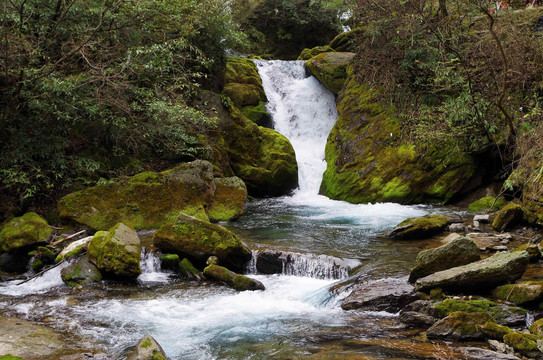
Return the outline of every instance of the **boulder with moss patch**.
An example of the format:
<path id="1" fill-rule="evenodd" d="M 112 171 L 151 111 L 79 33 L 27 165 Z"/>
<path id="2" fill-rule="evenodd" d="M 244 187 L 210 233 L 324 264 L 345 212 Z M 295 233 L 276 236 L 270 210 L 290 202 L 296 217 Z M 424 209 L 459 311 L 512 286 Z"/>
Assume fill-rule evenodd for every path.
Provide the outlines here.
<path id="1" fill-rule="evenodd" d="M 165 353 L 163 349 L 160 345 L 152 336 L 148 335 L 144 335 L 139 341 L 135 348 L 131 351 L 126 360 L 166 360 L 167 358 Z"/>
<path id="2" fill-rule="evenodd" d="M 97 266 L 99 270 L 104 272 L 109 275 L 119 278 L 126 279 L 136 279 L 141 273 L 140 261 L 141 255 L 141 242 L 136 232 L 131 228 L 121 223 L 119 223 L 107 231 L 100 231 L 95 234 L 89 243 L 87 253 L 89 260 Z"/>
<path id="3" fill-rule="evenodd" d="M 207 258 L 213 255 L 218 257 L 222 263 L 226 264 L 230 267 L 237 269 L 241 269 L 245 262 L 249 260 L 251 256 L 250 252 L 234 233 L 218 225 L 205 222 L 190 216 L 181 215 L 177 221 L 163 226 L 154 233 L 153 240 L 155 246 L 163 251 L 181 254 L 195 260 L 199 264 L 204 264 Z"/>
<path id="4" fill-rule="evenodd" d="M 347 52 L 330 52 L 326 53 L 322 53 L 306 61 L 305 65 L 309 72 L 318 79 L 320 83 L 324 85 L 330 91 L 337 95 L 343 87 L 347 78 L 347 68 L 353 60 L 356 54 Z"/>
<path id="5" fill-rule="evenodd" d="M 309 60 L 314 57 L 320 54 L 325 53 L 334 52 L 335 50 L 331 47 L 328 45 L 324 45 L 326 46 L 318 46 L 311 48 L 306 48 L 302 51 L 297 59 L 298 60 Z"/>
<path id="6" fill-rule="evenodd" d="M 503 285 L 498 287 L 492 291 L 492 296 L 497 299 L 506 301 L 510 301 L 518 305 L 533 303 L 543 300 L 543 282 L 539 281 L 532 281 L 530 282 Z"/>
<path id="7" fill-rule="evenodd" d="M 155 229 L 168 222 L 175 220 L 181 212 L 204 219 L 208 219 L 205 209 L 212 202 L 215 189 L 213 179 L 213 166 L 207 161 L 197 160 L 160 173 L 150 172 L 140 173 L 130 178 L 117 180 L 111 183 L 93 187 L 67 195 L 60 200 L 58 206 L 59 214 L 62 219 L 85 225 L 95 230 L 106 230 L 119 222 L 129 224 L 136 229 Z"/>
<path id="8" fill-rule="evenodd" d="M 217 280 L 223 282 L 228 285 L 239 291 L 243 291 L 266 290 L 263 284 L 257 280 L 241 275 L 231 271 L 224 267 L 217 265 L 212 264 L 206 267 L 203 272 L 206 277 L 212 279 Z"/>
<path id="9" fill-rule="evenodd" d="M 500 252 L 488 258 L 465 265 L 441 271 L 419 279 L 415 283 L 415 287 L 417 291 L 426 291 L 435 288 L 440 288 L 455 291 L 490 288 L 506 283 L 514 281 L 521 277 L 528 265 L 528 254 L 525 250 L 520 252 Z"/>
<path id="10" fill-rule="evenodd" d="M 76 262 L 66 267 L 61 270 L 61 277 L 63 281 L 67 286 L 71 287 L 75 287 L 89 284 L 99 282 L 102 280 L 101 274 L 97 267 L 86 258 L 88 257 L 83 257 Z"/>
<path id="11" fill-rule="evenodd" d="M 33 212 L 29 212 L 20 217 L 14 218 L 3 225 L 0 231 L 0 252 L 8 252 L 28 246 L 44 242 L 51 236 L 52 230 L 46 221 L 37 214 Z"/>
<path id="12" fill-rule="evenodd" d="M 338 119 L 328 137 L 325 153 L 327 168 L 323 176 L 320 193 L 336 200 L 343 200 L 354 203 L 395 202 L 406 204 L 430 202 L 445 203 L 455 195 L 465 193 L 478 184 L 470 179 L 475 176 L 477 169 L 473 160 L 469 155 L 456 149 L 454 145 L 426 146 L 411 144 L 401 138 L 402 128 L 394 108 L 383 102 L 379 90 L 358 82 L 352 69 L 349 68 L 347 80 L 337 99 Z"/>
<path id="13" fill-rule="evenodd" d="M 494 322 L 490 321 L 482 325 L 477 325 L 478 328 L 483 335 L 487 339 L 493 339 L 503 341 L 503 337 L 508 334 L 513 332 L 513 330 L 506 326 L 500 325 Z"/>
<path id="14" fill-rule="evenodd" d="M 537 336 L 542 336 L 543 338 L 543 319 L 539 319 L 535 321 L 530 325 L 529 329 L 531 333 Z"/>
<path id="15" fill-rule="evenodd" d="M 409 282 L 414 282 L 419 278 L 429 275 L 436 272 L 477 261 L 481 259 L 480 251 L 477 245 L 471 239 L 464 237 L 459 237 L 438 248 L 430 249 L 422 251 L 417 255 L 414 266 L 411 270 L 409 277 Z"/>
<path id="16" fill-rule="evenodd" d="M 522 220 L 524 212 L 521 206 L 514 203 L 510 203 L 503 207 L 494 219 L 492 223 L 493 228 L 499 231 L 503 231 L 516 225 Z"/>
<path id="17" fill-rule="evenodd" d="M 227 221 L 236 219 L 243 214 L 244 207 L 247 196 L 247 188 L 244 182 L 238 177 L 231 177 L 227 178 L 218 178 L 214 179 L 215 189 L 214 197 L 208 209 L 209 220 L 213 222 L 220 221 Z"/>
<path id="18" fill-rule="evenodd" d="M 440 233 L 445 230 L 450 221 L 447 217 L 440 215 L 427 215 L 417 218 L 409 218 L 403 221 L 394 228 L 388 235 L 390 238 L 399 239 L 418 239 L 427 238 Z"/>
<path id="19" fill-rule="evenodd" d="M 537 342 L 543 340 L 543 339 L 537 336 L 532 334 L 528 334 L 517 332 L 513 332 L 508 334 L 504 335 L 503 340 L 506 344 L 510 346 L 517 351 L 524 355 L 531 357 L 535 357 L 540 358 L 542 354 L 538 347 Z"/>
<path id="20" fill-rule="evenodd" d="M 426 332 L 428 338 L 433 339 L 441 339 L 465 341 L 470 340 L 477 340 L 483 338 L 483 335 L 477 325 L 484 325 L 486 322 L 493 321 L 492 317 L 489 314 L 481 312 L 474 312 L 470 313 L 461 311 L 457 311 L 440 320 L 430 327 Z"/>
<path id="21" fill-rule="evenodd" d="M 487 210 L 491 210 L 495 211 L 503 208 L 507 202 L 504 197 L 499 197 L 487 196 L 489 197 L 484 197 L 472 203 L 468 207 L 469 211 L 476 212 Z"/>

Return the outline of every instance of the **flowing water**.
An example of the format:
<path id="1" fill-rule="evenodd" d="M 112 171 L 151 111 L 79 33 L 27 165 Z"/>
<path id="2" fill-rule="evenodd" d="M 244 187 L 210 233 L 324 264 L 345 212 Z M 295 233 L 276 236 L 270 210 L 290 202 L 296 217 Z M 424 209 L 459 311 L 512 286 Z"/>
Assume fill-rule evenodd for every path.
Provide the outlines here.
<path id="1" fill-rule="evenodd" d="M 345 278 L 355 269 L 370 281 L 386 278 L 404 278 L 422 244 L 392 242 L 380 235 L 407 217 L 420 216 L 435 210 L 428 207 L 391 204 L 354 205 L 329 199 L 318 194 L 322 174 L 325 169 L 324 150 L 327 136 L 336 121 L 335 98 L 314 78 L 306 75 L 302 62 L 256 61 L 269 102 L 268 108 L 273 117 L 275 129 L 289 138 L 295 148 L 299 169 L 300 186 L 291 196 L 251 201 L 247 206 L 245 214 L 237 221 L 226 225 L 247 243 L 255 255 L 272 255 L 281 261 L 276 275 L 261 274 L 256 260 L 247 265 L 247 272 L 266 285 L 266 290 L 240 293 L 215 283 L 188 281 L 160 271 L 158 260 L 153 253 L 144 250 L 141 263 L 143 270 L 137 285 L 124 285 L 106 282 L 80 290 L 71 290 L 62 284 L 59 267 L 32 281 L 19 285 L 17 281 L 0 284 L 0 314 L 20 317 L 47 323 L 65 334 L 75 334 L 98 343 L 112 358 L 124 358 L 126 348 L 134 344 L 145 334 L 153 335 L 172 359 L 296 359 L 300 358 L 359 359 L 414 359 L 459 358 L 447 345 L 430 343 L 416 337 L 418 332 L 407 329 L 398 322 L 396 314 L 365 312 L 345 312 L 337 305 L 344 294 L 332 295 L 327 289 L 337 281 Z"/>

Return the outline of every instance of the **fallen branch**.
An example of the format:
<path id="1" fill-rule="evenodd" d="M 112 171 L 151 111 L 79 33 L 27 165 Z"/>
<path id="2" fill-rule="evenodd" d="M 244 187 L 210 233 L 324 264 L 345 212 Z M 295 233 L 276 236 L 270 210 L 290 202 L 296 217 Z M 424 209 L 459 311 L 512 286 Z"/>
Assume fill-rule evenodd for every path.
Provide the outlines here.
<path id="1" fill-rule="evenodd" d="M 17 284 L 16 285 L 18 286 L 28 282 L 38 277 L 44 273 L 48 271 L 57 267 L 62 264 L 65 260 L 63 259 L 58 263 L 44 270 L 43 270 L 36 274 Z"/>
<path id="2" fill-rule="evenodd" d="M 55 246 L 65 241 L 73 238 L 86 232 L 86 230 L 82 230 L 80 231 L 60 240 L 51 242 L 51 244 L 49 245 Z"/>

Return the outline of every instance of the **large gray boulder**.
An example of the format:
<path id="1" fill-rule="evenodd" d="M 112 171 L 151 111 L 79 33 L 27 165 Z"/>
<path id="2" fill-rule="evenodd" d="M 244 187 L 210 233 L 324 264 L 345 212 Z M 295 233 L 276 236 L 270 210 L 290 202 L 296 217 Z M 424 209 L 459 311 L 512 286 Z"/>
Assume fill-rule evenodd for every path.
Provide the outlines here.
<path id="1" fill-rule="evenodd" d="M 476 244 L 471 239 L 464 237 L 460 237 L 444 245 L 437 248 L 421 251 L 417 256 L 414 267 L 412 269 L 409 278 L 409 282 L 413 283 L 418 279 L 434 273 L 440 271 L 459 266 L 468 264 L 480 260 L 480 251 Z"/>
<path id="2" fill-rule="evenodd" d="M 342 300 L 341 305 L 342 309 L 347 310 L 361 309 L 371 311 L 383 311 L 396 312 L 409 303 L 418 299 L 413 290 L 413 286 L 405 282 L 405 279 L 384 279 L 365 283 L 360 285 L 353 290 L 349 296 Z"/>
<path id="3" fill-rule="evenodd" d="M 506 283 L 511 282 L 521 277 L 528 265 L 528 253 L 524 251 L 517 252 L 500 252 L 488 258 L 473 263 L 441 271 L 419 279 L 415 283 L 415 291 L 426 291 L 435 288 L 441 288 L 454 291 L 459 291 L 472 289 L 491 288 Z"/>
<path id="4" fill-rule="evenodd" d="M 96 265 L 98 269 L 114 277 L 129 279 L 136 279 L 141 273 L 140 261 L 141 255 L 141 243 L 139 237 L 135 231 L 122 223 L 118 223 L 108 231 L 100 231 L 96 233 L 88 245 L 87 255 L 90 261 Z"/>

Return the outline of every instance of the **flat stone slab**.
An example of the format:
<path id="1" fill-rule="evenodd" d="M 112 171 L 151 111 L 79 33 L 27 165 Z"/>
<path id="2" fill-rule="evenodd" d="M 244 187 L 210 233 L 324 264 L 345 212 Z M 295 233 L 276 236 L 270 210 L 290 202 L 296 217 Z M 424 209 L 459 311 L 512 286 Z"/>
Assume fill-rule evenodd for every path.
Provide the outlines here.
<path id="1" fill-rule="evenodd" d="M 359 309 L 369 311 L 390 311 L 394 312 L 398 311 L 410 302 L 415 301 L 417 297 L 413 290 L 413 286 L 409 284 L 403 279 L 384 279 L 365 283 L 359 285 L 342 301 L 341 306 L 344 310 L 350 310 Z"/>

